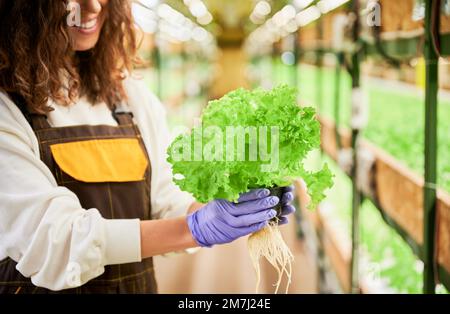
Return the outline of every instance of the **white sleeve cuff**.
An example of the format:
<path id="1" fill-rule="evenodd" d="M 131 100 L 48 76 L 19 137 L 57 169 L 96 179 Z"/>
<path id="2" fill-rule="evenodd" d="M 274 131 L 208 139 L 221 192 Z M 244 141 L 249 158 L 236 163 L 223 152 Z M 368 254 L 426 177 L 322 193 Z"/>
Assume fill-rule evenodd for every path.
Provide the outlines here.
<path id="1" fill-rule="evenodd" d="M 140 219 L 113 219 L 111 220 L 106 220 L 105 225 L 106 248 L 105 257 L 106 265 L 120 264 L 136 262 L 140 262 L 142 260 L 141 255 L 140 230 Z"/>
<path id="2" fill-rule="evenodd" d="M 195 198 L 192 197 L 189 193 L 185 192 L 179 192 L 176 196 L 176 202 L 172 205 L 172 209 L 167 216 L 167 218 L 178 217 L 186 216 L 188 213 L 189 207 L 195 202 Z"/>

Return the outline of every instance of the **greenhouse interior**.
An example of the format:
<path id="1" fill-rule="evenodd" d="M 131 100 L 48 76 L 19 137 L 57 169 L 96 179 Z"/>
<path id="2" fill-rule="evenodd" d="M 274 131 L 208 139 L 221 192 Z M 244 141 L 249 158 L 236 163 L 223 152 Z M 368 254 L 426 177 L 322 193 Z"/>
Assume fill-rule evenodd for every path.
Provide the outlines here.
<path id="1" fill-rule="evenodd" d="M 298 105 L 315 107 L 321 126 L 321 148 L 311 153 L 307 161 L 311 168 L 326 161 L 334 175 L 334 185 L 326 194 L 326 198 L 313 210 L 301 206 L 306 192 L 296 181 L 295 221 L 280 229 L 294 256 L 289 293 L 448 293 L 450 285 L 450 127 L 450 1 L 402 0 L 397 1 L 345 0 L 228 0 L 224 1 L 206 0 L 142 0 L 134 4 L 133 11 L 137 23 L 145 33 L 139 53 L 146 62 L 138 71 L 152 91 L 161 98 L 167 109 L 170 127 L 174 130 L 181 125 L 191 128 L 210 100 L 217 99 L 235 89 L 271 88 L 283 84 L 297 88 Z M 157 258 L 156 263 L 160 293 L 253 293 L 255 278 L 244 238 L 230 244 L 201 251 L 196 254 Z M 261 291 L 273 293 L 276 271 L 267 263 L 262 263 Z"/>

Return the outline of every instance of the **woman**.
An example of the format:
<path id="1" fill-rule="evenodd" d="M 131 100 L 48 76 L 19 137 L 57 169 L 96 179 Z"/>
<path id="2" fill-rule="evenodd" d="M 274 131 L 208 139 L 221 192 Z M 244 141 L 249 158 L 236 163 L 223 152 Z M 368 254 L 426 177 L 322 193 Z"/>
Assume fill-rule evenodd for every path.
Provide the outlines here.
<path id="1" fill-rule="evenodd" d="M 275 215 L 273 208 L 280 200 L 264 189 L 254 190 L 242 195 L 236 204 L 219 199 L 202 206 L 172 184 L 170 168 L 165 159 L 168 136 L 164 110 L 157 98 L 147 91 L 143 83 L 131 77 L 136 49 L 136 41 L 128 0 L 76 0 L 74 8 L 80 8 L 81 25 L 70 25 L 66 2 L 42 0 L 1 0 L 0 5 L 0 217 L 0 293 L 48 293 L 52 291 L 78 293 L 156 293 L 152 256 L 230 242 L 260 229 Z M 284 215 L 292 213 L 292 192 L 286 192 L 282 198 Z"/>

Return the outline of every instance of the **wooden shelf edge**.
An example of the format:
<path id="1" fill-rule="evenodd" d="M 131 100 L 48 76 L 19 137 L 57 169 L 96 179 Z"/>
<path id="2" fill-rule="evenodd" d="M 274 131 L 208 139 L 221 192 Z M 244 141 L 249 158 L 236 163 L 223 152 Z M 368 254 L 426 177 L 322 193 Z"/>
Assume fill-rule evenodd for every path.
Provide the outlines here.
<path id="1" fill-rule="evenodd" d="M 332 225 L 327 217 L 321 213 L 319 209 L 313 212 L 303 209 L 305 215 L 309 221 L 313 224 L 315 229 L 320 235 L 324 251 L 328 258 L 342 290 L 346 293 L 350 293 L 351 291 L 350 273 L 351 255 L 351 244 L 349 239 L 345 240 L 345 236 L 342 236 L 339 231 Z M 370 294 L 377 293 L 365 284 L 367 278 L 361 278 L 359 286 L 362 294 Z"/>
<path id="2" fill-rule="evenodd" d="M 416 253 L 421 259 L 420 248 L 423 241 L 423 213 L 422 209 L 424 180 L 420 176 L 386 152 L 375 145 L 366 140 L 361 140 L 361 146 L 371 152 L 375 158 L 375 165 L 370 174 L 375 182 L 375 199 L 369 196 L 382 213 L 386 221 L 401 234 Z M 438 189 L 437 193 L 438 229 L 437 241 L 438 263 L 450 274 L 450 195 L 442 189 Z M 336 132 L 334 122 L 330 119 L 323 117 L 318 117 L 322 127 L 322 148 L 333 160 L 338 161 L 338 150 L 336 142 Z M 350 148 L 350 129 L 340 129 L 339 133 L 344 148 Z"/>

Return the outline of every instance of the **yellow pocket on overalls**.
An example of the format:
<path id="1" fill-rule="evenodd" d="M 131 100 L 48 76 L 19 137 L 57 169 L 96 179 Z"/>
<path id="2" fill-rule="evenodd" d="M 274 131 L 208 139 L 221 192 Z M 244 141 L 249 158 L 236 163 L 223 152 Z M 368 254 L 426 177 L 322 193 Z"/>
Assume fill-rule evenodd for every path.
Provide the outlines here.
<path id="1" fill-rule="evenodd" d="M 138 139 L 107 139 L 80 141 L 56 144 L 50 146 L 52 154 L 56 163 L 64 172 L 77 180 L 88 183 L 101 182 L 123 182 L 140 181 L 144 179 L 145 173 L 148 163 L 142 148 L 139 143 Z"/>

